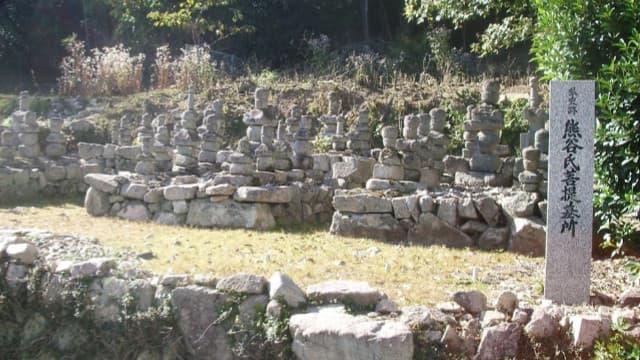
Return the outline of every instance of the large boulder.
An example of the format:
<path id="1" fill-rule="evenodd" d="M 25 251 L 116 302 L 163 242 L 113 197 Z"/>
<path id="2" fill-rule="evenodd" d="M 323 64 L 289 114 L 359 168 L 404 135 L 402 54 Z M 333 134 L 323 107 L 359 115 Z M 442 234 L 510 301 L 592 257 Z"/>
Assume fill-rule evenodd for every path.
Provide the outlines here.
<path id="1" fill-rule="evenodd" d="M 402 226 L 398 220 L 388 213 L 384 214 L 346 214 L 336 211 L 333 215 L 332 223 L 330 228 L 330 232 L 337 235 L 349 237 L 361 237 L 392 242 L 399 242 L 406 239 L 407 230 Z"/>
<path id="2" fill-rule="evenodd" d="M 208 199 L 197 199 L 190 202 L 189 210 L 186 222 L 189 225 L 204 227 L 225 227 L 236 228 L 269 229 L 275 227 L 275 221 L 271 211 L 270 205 L 259 203 L 241 203 L 231 200 L 227 200 L 220 202 L 213 202 Z"/>
<path id="3" fill-rule="evenodd" d="M 473 241 L 471 237 L 452 226 L 438 217 L 430 213 L 422 213 L 420 217 L 419 223 L 408 231 L 408 240 L 414 244 L 433 245 L 442 245 L 454 247 L 468 247 L 473 245 Z"/>
<path id="4" fill-rule="evenodd" d="M 303 360 L 341 360 L 345 359 L 356 360 L 382 359 L 407 360 L 412 359 L 414 349 L 413 336 L 409 327 L 399 322 L 391 320 L 382 321 L 378 320 L 372 320 L 363 316 L 353 316 L 337 310 L 321 310 L 312 313 L 295 315 L 290 318 L 289 327 L 293 340 L 292 349 L 297 358 Z"/>
<path id="5" fill-rule="evenodd" d="M 546 231 L 544 224 L 541 219 L 537 218 L 508 217 L 509 225 L 511 232 L 511 237 L 508 249 L 510 251 L 532 256 L 544 256 L 545 251 Z"/>
<path id="6" fill-rule="evenodd" d="M 539 193 L 532 193 L 521 191 L 519 191 L 513 194 L 503 197 L 499 200 L 499 204 L 501 205 L 504 212 L 513 217 L 530 217 L 534 215 L 537 205 L 541 198 Z"/>
<path id="7" fill-rule="evenodd" d="M 98 190 L 92 187 L 87 190 L 85 197 L 84 204 L 87 213 L 93 216 L 101 216 L 106 214 L 109 212 L 111 205 L 109 201 L 109 194 Z"/>
<path id="8" fill-rule="evenodd" d="M 277 272 L 273 274 L 269 280 L 269 294 L 270 298 L 279 300 L 291 307 L 296 308 L 302 305 L 306 302 L 306 298 L 305 294 L 293 281 L 288 275 L 280 272 Z"/>
<path id="9" fill-rule="evenodd" d="M 475 359 L 480 360 L 492 360 L 497 359 L 512 358 L 516 356 L 518 352 L 518 345 L 521 336 L 522 330 L 517 323 L 503 323 L 490 327 L 484 329 Z"/>
<path id="10" fill-rule="evenodd" d="M 117 193 L 120 183 L 124 182 L 124 178 L 116 175 L 112 175 L 95 173 L 90 173 L 92 174 L 87 174 L 84 178 L 85 181 L 89 186 L 106 193 L 113 194 Z"/>
<path id="11" fill-rule="evenodd" d="M 219 291 L 204 287 L 193 286 L 175 288 L 171 294 L 171 300 L 176 312 L 178 327 L 183 336 L 188 350 L 195 359 L 206 359 L 229 360 L 234 359 L 226 329 L 221 324 L 217 324 L 220 315 L 231 303 L 229 296 Z"/>
<path id="12" fill-rule="evenodd" d="M 342 162 L 337 162 L 332 164 L 332 175 L 334 179 L 344 179 L 349 185 L 362 187 L 368 179 L 372 176 L 375 160 L 373 159 L 357 157 L 344 157 Z"/>

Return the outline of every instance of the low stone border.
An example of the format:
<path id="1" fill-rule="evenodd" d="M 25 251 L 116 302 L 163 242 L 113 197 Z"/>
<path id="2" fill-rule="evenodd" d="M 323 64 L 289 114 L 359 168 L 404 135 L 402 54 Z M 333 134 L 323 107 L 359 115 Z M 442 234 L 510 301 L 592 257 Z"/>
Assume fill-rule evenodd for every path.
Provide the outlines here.
<path id="1" fill-rule="evenodd" d="M 83 243 L 82 239 L 33 231 L 2 230 L 0 237 L 0 352 L 7 356 L 27 356 L 43 358 L 77 357 L 92 358 L 102 354 L 139 359 L 196 358 L 234 359 L 260 352 L 269 358 L 325 359 L 380 358 L 407 359 L 458 356 L 480 359 L 550 357 L 564 355 L 568 357 L 589 357 L 595 341 L 611 336 L 611 324 L 623 321 L 629 325 L 626 334 L 640 340 L 640 288 L 630 288 L 617 299 L 600 293 L 592 299 L 599 307 L 565 307 L 543 302 L 534 308 L 520 305 L 516 294 L 506 291 L 491 303 L 481 291 L 463 291 L 453 294 L 452 301 L 431 307 L 421 306 L 399 307 L 383 293 L 363 282 L 351 281 L 331 281 L 309 286 L 304 292 L 285 274 L 275 273 L 268 279 L 258 275 L 240 274 L 220 279 L 205 275 L 169 275 L 154 277 L 135 270 L 135 257 L 124 260 L 108 257 L 64 261 L 51 244 L 57 242 Z"/>

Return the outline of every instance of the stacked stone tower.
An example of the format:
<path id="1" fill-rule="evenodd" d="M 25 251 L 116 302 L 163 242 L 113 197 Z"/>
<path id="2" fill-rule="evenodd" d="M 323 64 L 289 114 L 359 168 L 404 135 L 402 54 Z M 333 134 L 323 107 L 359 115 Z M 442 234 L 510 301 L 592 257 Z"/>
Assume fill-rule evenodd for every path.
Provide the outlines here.
<path id="1" fill-rule="evenodd" d="M 12 114 L 13 122 L 17 126 L 18 148 L 18 152 L 20 156 L 26 159 L 34 159 L 40 156 L 41 153 L 38 140 L 38 126 L 36 116 L 34 112 L 28 110 L 29 95 L 28 91 L 22 91 L 19 96 L 19 109 Z"/>
<path id="2" fill-rule="evenodd" d="M 357 121 L 351 130 L 347 135 L 348 140 L 347 147 L 354 155 L 369 156 L 370 154 L 371 144 L 371 132 L 368 125 L 369 115 L 368 110 L 364 109 L 359 112 Z"/>
<path id="3" fill-rule="evenodd" d="M 181 173 L 196 173 L 198 164 L 196 153 L 199 142 L 199 138 L 196 130 L 197 128 L 196 119 L 197 121 L 197 115 L 193 108 L 193 95 L 190 86 L 188 93 L 187 110 L 182 113 L 180 123 L 181 127 L 174 136 L 175 151 L 175 155 L 173 167 L 173 171 Z"/>
<path id="4" fill-rule="evenodd" d="M 498 82 L 494 80 L 488 80 L 483 83 L 483 87 L 481 95 L 481 104 L 475 107 L 471 106 L 468 109 L 468 120 L 464 122 L 464 133 L 465 147 L 463 150 L 463 157 L 468 159 L 471 171 L 490 173 L 496 173 L 500 166 L 500 160 L 496 152 L 500 139 L 500 133 L 504 126 L 504 115 L 499 109 L 497 105 L 499 98 L 500 87 Z"/>
<path id="5" fill-rule="evenodd" d="M 224 120 L 223 109 L 224 103 L 220 100 L 215 100 L 212 105 L 211 109 L 205 112 L 202 128 L 200 150 L 198 157 L 199 166 L 203 172 L 215 170 L 215 168 L 217 153 L 220 149 L 222 147 L 224 135 Z"/>
<path id="6" fill-rule="evenodd" d="M 374 165 L 372 178 L 367 181 L 366 188 L 370 190 L 383 190 L 393 187 L 392 181 L 398 181 L 403 180 L 405 175 L 401 157 L 396 148 L 399 132 L 397 128 L 393 126 L 386 126 L 382 128 L 381 133 L 383 140 L 383 148 L 380 153 L 376 164 Z"/>
<path id="7" fill-rule="evenodd" d="M 66 152 L 66 142 L 63 134 L 62 133 L 62 128 L 64 121 L 62 118 L 55 116 L 49 119 L 49 128 L 50 132 L 46 139 L 47 143 L 45 150 L 46 156 L 50 158 L 59 158 L 63 156 Z"/>

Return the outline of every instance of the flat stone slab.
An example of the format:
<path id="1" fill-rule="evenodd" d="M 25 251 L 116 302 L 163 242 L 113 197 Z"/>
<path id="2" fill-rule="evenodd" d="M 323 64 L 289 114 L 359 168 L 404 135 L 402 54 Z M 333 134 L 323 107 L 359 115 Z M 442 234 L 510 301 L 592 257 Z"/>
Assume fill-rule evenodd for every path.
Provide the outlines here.
<path id="1" fill-rule="evenodd" d="M 391 199 L 365 193 L 356 194 L 338 195 L 334 196 L 333 203 L 335 209 L 342 212 L 359 213 L 392 213 L 393 209 Z"/>
<path id="2" fill-rule="evenodd" d="M 375 305 L 383 295 L 378 290 L 370 286 L 367 282 L 351 281 L 340 281 L 328 281 L 312 285 L 307 288 L 307 296 L 311 302 L 326 303 L 338 302 L 348 304 L 355 304 L 363 306 L 368 306 Z"/>
<path id="3" fill-rule="evenodd" d="M 116 193 L 123 179 L 123 178 L 117 175 L 111 175 L 105 174 L 93 173 L 85 175 L 84 179 L 87 184 L 92 187 L 98 190 L 103 192 L 112 194 Z"/>
<path id="4" fill-rule="evenodd" d="M 360 237 L 374 239 L 396 243 L 407 239 L 407 231 L 393 215 L 388 213 L 380 214 L 381 213 L 361 214 L 343 214 L 336 210 L 333 215 L 330 233 L 342 236 L 351 237 Z"/>
<path id="5" fill-rule="evenodd" d="M 320 310 L 312 313 L 295 315 L 290 318 L 289 327 L 293 340 L 292 349 L 297 358 L 303 360 L 341 360 L 346 359 L 359 360 L 382 359 L 408 360 L 413 358 L 413 336 L 409 327 L 402 323 L 391 320 L 382 321 L 369 319 L 363 316 L 353 316 L 337 310 Z"/>
<path id="6" fill-rule="evenodd" d="M 241 202 L 270 203 L 289 203 L 293 200 L 294 194 L 294 188 L 290 186 L 267 186 L 263 187 L 249 186 L 244 186 L 237 189 L 234 195 L 234 200 Z"/>
<path id="7" fill-rule="evenodd" d="M 275 227 L 275 220 L 271 211 L 270 205 L 262 203 L 241 203 L 231 200 L 227 200 L 220 202 L 213 202 L 208 199 L 197 199 L 190 202 L 189 210 L 187 215 L 186 224 L 195 226 L 206 227 L 219 227 L 256 229 L 265 230 Z"/>
<path id="8" fill-rule="evenodd" d="M 257 294 L 264 294 L 267 285 L 267 281 L 264 277 L 250 274 L 238 274 L 218 280 L 216 288 L 221 291 L 234 293 Z"/>
<path id="9" fill-rule="evenodd" d="M 182 200 L 188 200 L 194 198 L 198 189 L 198 184 L 187 184 L 185 185 L 172 185 L 166 186 L 163 190 L 163 194 L 166 199 L 171 201 Z"/>

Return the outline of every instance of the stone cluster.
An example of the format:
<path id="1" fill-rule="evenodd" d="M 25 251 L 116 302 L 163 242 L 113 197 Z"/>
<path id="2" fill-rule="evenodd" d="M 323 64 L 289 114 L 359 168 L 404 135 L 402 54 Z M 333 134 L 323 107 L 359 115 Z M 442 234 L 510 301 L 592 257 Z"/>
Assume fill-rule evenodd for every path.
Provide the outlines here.
<path id="1" fill-rule="evenodd" d="M 212 274 L 169 274 L 157 276 L 136 269 L 142 260 L 131 255 L 119 255 L 75 237 L 33 231 L 2 229 L 0 235 L 0 274 L 5 285 L 6 310 L 17 316 L 0 319 L 0 350 L 11 359 L 35 348 L 40 355 L 52 358 L 82 353 L 91 359 L 110 349 L 94 338 L 113 338 L 113 329 L 124 325 L 120 310 L 126 307 L 131 313 L 126 325 L 136 327 L 142 314 L 157 313 L 173 332 L 149 331 L 139 334 L 128 353 L 136 358 L 208 358 L 231 359 L 244 356 L 243 349 L 233 346 L 248 336 L 263 339 L 254 327 L 259 320 L 283 321 L 291 337 L 284 341 L 260 340 L 258 345 L 278 357 L 288 348 L 300 360 L 385 359 L 411 360 L 415 355 L 429 352 L 431 356 L 480 359 L 529 358 L 533 347 L 537 356 L 553 358 L 559 352 L 576 354 L 583 358 L 591 358 L 596 341 L 612 337 L 611 325 L 625 322 L 625 335 L 636 339 L 640 337 L 640 288 L 631 286 L 617 298 L 604 294 L 592 295 L 591 304 L 599 308 L 570 308 L 543 301 L 533 305 L 519 294 L 504 289 L 491 300 L 481 291 L 473 289 L 454 292 L 449 300 L 431 306 L 417 305 L 399 306 L 385 293 L 363 281 L 330 280 L 309 285 L 304 291 L 287 273 L 275 272 L 269 277 L 244 273 L 218 278 Z M 74 310 L 78 300 L 87 305 L 89 322 L 78 322 L 62 315 Z M 87 250 L 71 257 L 55 254 L 53 243 L 69 243 Z M 26 311 L 19 305 L 26 297 L 40 299 L 47 311 L 35 310 Z M 238 309 L 225 321 L 219 321 L 219 316 L 228 308 Z M 74 297 L 65 296 L 69 289 L 88 288 Z M 175 316 L 164 317 L 162 308 L 169 308 Z M 28 286 L 33 280 L 42 286 Z M 45 344 L 40 340 L 45 336 L 50 338 Z M 359 309 L 370 309 L 368 314 Z"/>

